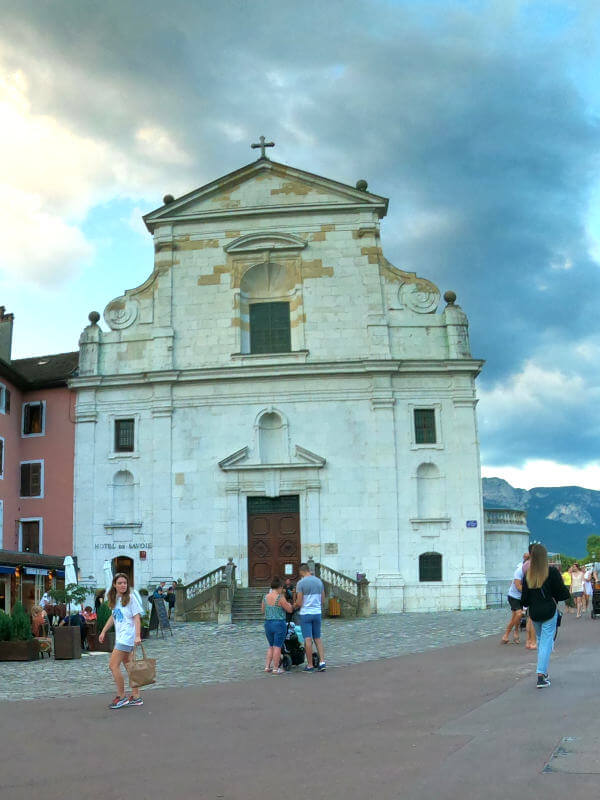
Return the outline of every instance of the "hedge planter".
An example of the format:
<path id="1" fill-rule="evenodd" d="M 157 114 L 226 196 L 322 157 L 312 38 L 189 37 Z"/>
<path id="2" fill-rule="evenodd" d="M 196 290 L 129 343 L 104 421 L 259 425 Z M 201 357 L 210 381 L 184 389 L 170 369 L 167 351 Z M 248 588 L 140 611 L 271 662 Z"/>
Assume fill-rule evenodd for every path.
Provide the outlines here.
<path id="1" fill-rule="evenodd" d="M 69 626 L 65 626 L 54 628 L 54 656 L 56 660 L 64 660 L 81 658 L 81 631 L 79 625 Z"/>
<path id="2" fill-rule="evenodd" d="M 0 661 L 29 661 L 38 659 L 40 650 L 39 643 L 36 639 L 22 641 L 4 641 L 0 642 Z"/>
<path id="3" fill-rule="evenodd" d="M 96 635 L 96 637 L 93 649 L 95 651 L 107 652 L 111 653 L 114 648 L 115 642 L 115 635 L 114 630 L 110 630 L 105 634 L 105 638 L 103 643 L 99 643 L 99 634 Z"/>

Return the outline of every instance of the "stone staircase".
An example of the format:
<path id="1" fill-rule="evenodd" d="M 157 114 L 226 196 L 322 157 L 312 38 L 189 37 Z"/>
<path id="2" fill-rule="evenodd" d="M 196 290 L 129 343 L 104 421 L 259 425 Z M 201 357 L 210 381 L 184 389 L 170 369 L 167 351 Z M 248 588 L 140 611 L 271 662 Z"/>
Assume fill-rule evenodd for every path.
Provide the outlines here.
<path id="1" fill-rule="evenodd" d="M 232 622 L 251 621 L 262 621 L 261 604 L 262 599 L 269 588 L 254 588 L 256 587 L 242 588 L 237 587 L 235 590 L 232 606 Z"/>

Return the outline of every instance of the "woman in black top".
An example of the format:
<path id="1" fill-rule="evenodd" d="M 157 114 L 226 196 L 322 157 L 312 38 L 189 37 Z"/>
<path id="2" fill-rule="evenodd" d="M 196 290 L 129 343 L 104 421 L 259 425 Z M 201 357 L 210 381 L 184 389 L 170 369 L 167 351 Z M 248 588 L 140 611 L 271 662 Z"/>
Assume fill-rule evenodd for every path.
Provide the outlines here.
<path id="1" fill-rule="evenodd" d="M 557 601 L 566 600 L 569 596 L 569 591 L 564 585 L 560 572 L 554 567 L 549 567 L 546 548 L 540 544 L 536 544 L 531 547 L 530 565 L 523 579 L 522 596 L 523 607 L 529 607 L 529 614 L 535 629 L 538 640 L 537 679 L 537 687 L 541 688 L 551 685 L 548 676 L 548 667 L 557 625 Z"/>

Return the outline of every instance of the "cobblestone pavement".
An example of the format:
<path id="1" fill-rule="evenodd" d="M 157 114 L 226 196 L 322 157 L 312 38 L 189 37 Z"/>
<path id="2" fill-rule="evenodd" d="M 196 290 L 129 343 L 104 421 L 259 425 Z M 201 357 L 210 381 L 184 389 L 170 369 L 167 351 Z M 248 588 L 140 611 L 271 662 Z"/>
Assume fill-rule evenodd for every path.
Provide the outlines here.
<path id="1" fill-rule="evenodd" d="M 357 620 L 326 619 L 323 624 L 323 635 L 328 669 L 355 663 L 419 652 L 474 640 L 482 636 L 500 635 L 509 617 L 505 608 L 481 611 L 447 612 L 432 614 L 379 615 Z M 144 642 L 147 656 L 157 658 L 157 683 L 147 689 L 198 685 L 208 683 L 246 680 L 262 674 L 266 645 L 262 624 L 253 622 L 222 626 L 210 623 L 174 623 L 172 635 L 162 639 L 153 632 L 150 639 Z M 80 660 L 55 661 L 48 658 L 34 662 L 0 662 L 0 700 L 10 701 L 113 692 L 114 685 L 107 667 L 108 653 L 83 654 Z M 282 676 L 281 680 L 289 680 L 292 676 Z"/>

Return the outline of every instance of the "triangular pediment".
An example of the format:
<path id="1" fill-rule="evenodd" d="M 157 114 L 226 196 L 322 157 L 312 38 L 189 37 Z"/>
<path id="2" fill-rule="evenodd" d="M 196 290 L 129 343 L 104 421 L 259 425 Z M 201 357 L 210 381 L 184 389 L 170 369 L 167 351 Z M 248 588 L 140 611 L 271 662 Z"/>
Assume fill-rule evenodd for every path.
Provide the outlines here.
<path id="1" fill-rule="evenodd" d="M 292 461 L 283 463 L 271 463 L 257 462 L 253 461 L 249 447 L 244 447 L 226 457 L 219 462 L 219 467 L 224 471 L 247 470 L 282 469 L 315 468 L 320 468 L 324 467 L 326 463 L 326 459 L 296 444 L 294 454 L 296 455 Z"/>
<path id="2" fill-rule="evenodd" d="M 143 218 L 151 233 L 155 226 L 162 223 L 173 223 L 201 219 L 253 213 L 279 213 L 283 211 L 361 209 L 369 206 L 382 218 L 387 212 L 387 199 L 326 178 L 266 159 L 261 159 L 178 198 L 172 200 Z"/>

